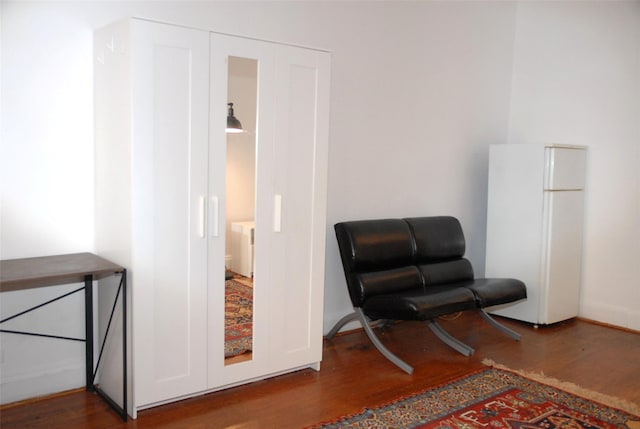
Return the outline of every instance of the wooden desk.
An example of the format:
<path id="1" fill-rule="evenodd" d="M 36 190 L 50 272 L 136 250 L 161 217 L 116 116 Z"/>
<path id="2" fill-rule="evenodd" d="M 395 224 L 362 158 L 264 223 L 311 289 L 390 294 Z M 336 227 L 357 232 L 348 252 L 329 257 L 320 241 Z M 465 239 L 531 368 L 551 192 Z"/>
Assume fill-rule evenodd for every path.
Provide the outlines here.
<path id="1" fill-rule="evenodd" d="M 0 329 L 0 332 L 85 342 L 85 355 L 86 389 L 98 393 L 116 410 L 123 420 L 127 420 L 126 403 L 127 405 L 126 324 L 126 269 L 105 259 L 91 253 L 71 254 L 8 260 L 0 260 L 0 292 L 15 291 L 65 284 L 84 282 L 84 286 L 26 310 L 0 320 L 0 324 L 25 314 L 80 291 L 85 291 L 85 339 Z M 121 407 L 94 383 L 102 355 L 103 348 L 108 335 L 115 308 L 121 294 L 123 325 L 122 339 L 123 355 L 123 403 Z M 94 369 L 93 306 L 93 281 L 110 276 L 116 274 L 121 274 L 121 281 L 113 305 L 109 321 L 101 348 L 97 366 Z"/>

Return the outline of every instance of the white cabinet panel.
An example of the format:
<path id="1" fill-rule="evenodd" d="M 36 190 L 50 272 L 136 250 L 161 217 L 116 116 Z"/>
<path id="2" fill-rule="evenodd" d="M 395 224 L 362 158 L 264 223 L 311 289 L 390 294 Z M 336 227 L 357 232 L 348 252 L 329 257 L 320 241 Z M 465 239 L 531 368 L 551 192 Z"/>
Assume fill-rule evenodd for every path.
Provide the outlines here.
<path id="1" fill-rule="evenodd" d="M 545 190 L 580 190 L 584 188 L 585 183 L 586 151 L 582 149 L 562 147 L 547 147 L 545 153 L 546 160 L 545 171 Z"/>
<path id="2" fill-rule="evenodd" d="M 274 251 L 285 256 L 273 262 L 271 282 L 275 289 L 270 298 L 270 307 L 274 308 L 273 329 L 281 333 L 271 343 L 272 351 L 280 367 L 305 365 L 320 362 L 322 342 L 322 326 L 317 323 L 322 320 L 324 256 L 324 244 L 326 217 L 326 155 L 326 135 L 318 131 L 328 128 L 328 103 L 325 95 L 328 91 L 328 56 L 323 53 L 287 46 L 279 46 L 277 66 L 277 105 L 275 159 L 275 185 L 274 194 L 282 194 L 282 231 L 274 235 Z"/>
<path id="3" fill-rule="evenodd" d="M 490 277 L 507 277 L 518 278 L 526 284 L 528 297 L 526 301 L 493 311 L 497 314 L 537 323 L 538 319 L 538 306 L 534 304 L 540 301 L 540 289 L 533 286 L 539 283 L 540 277 L 539 264 L 543 242 L 541 231 L 543 220 L 543 191 L 544 153 L 541 147 L 534 145 L 490 145 L 489 175 L 487 213 L 487 234 L 485 276 Z"/>
<path id="4" fill-rule="evenodd" d="M 112 192 L 110 180 L 121 170 L 130 170 L 130 182 L 117 182 L 123 195 L 131 195 L 126 205 L 100 206 L 101 215 L 97 224 L 97 246 L 131 269 L 132 333 L 133 347 L 132 368 L 135 388 L 132 397 L 138 407 L 206 388 L 206 328 L 202 323 L 206 318 L 206 241 L 199 236 L 200 214 L 199 200 L 207 191 L 208 75 L 209 40 L 207 32 L 137 20 L 129 21 L 101 30 L 96 37 L 96 50 L 102 58 L 95 67 L 105 69 L 96 72 L 96 88 L 109 87 L 109 91 L 96 90 L 96 105 L 110 105 L 112 98 L 128 104 L 112 106 L 130 112 L 130 117 L 115 117 L 118 122 L 108 123 L 112 111 L 98 111 L 105 126 L 97 129 L 97 195 Z M 117 144 L 124 146 L 121 159 L 100 156 L 115 142 L 111 128 L 129 130 L 119 134 Z M 119 245 L 103 232 L 111 229 L 112 217 L 123 222 Z M 120 76 L 109 73 L 110 69 L 121 70 Z"/>
<path id="5" fill-rule="evenodd" d="M 547 286 L 543 290 L 544 295 L 541 300 L 548 304 L 540 306 L 539 319 L 550 323 L 575 317 L 578 313 L 580 291 L 583 221 L 584 205 L 582 191 L 560 191 L 546 193 L 545 207 L 547 208 L 549 221 L 545 230 L 546 243 L 543 273 L 546 277 L 544 281 Z"/>
<path id="6" fill-rule="evenodd" d="M 136 375 L 135 396 L 137 404 L 148 404 L 206 388 L 206 327 L 202 325 L 206 318 L 206 241 L 200 235 L 200 198 L 207 195 L 208 72 L 208 33 L 201 31 L 137 20 L 132 20 L 133 47 L 132 74 L 134 137 L 133 158 L 133 226 L 136 239 L 134 243 L 133 302 L 149 301 L 148 311 L 135 311 L 132 320 L 135 353 L 133 367 Z"/>

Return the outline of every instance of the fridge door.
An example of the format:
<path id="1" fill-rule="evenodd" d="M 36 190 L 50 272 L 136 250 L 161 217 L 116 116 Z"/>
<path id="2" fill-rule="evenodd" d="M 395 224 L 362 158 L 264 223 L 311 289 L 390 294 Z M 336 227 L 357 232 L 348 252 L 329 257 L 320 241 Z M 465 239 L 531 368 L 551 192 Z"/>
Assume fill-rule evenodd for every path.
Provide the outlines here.
<path id="1" fill-rule="evenodd" d="M 582 238 L 584 205 L 582 191 L 551 191 L 544 194 L 545 225 L 543 227 L 543 257 L 540 283 L 542 287 L 540 291 L 539 323 L 549 324 L 575 317 L 578 313 L 580 289 L 582 249 Z"/>
<path id="2" fill-rule="evenodd" d="M 545 167 L 544 190 L 575 190 L 584 189 L 585 181 L 586 155 L 586 150 L 581 147 L 557 147 L 551 146 L 545 148 Z"/>

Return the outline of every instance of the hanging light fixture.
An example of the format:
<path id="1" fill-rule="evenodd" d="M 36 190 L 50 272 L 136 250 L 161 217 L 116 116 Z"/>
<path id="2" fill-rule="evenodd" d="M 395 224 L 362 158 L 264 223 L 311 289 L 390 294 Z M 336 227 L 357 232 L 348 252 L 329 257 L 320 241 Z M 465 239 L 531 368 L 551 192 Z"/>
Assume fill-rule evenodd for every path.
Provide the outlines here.
<path id="1" fill-rule="evenodd" d="M 242 133 L 243 131 L 242 126 L 239 120 L 234 116 L 233 103 L 228 103 L 228 111 L 227 120 L 226 133 Z"/>

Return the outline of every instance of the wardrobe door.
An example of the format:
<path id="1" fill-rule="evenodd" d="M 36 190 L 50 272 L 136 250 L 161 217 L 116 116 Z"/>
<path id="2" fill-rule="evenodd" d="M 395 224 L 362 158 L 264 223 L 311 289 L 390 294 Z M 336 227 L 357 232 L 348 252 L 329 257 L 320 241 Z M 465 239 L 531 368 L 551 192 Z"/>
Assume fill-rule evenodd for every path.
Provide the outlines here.
<path id="1" fill-rule="evenodd" d="M 318 369 L 322 351 L 322 323 L 324 275 L 328 101 L 328 53 L 213 33 L 211 40 L 210 199 L 216 201 L 217 213 L 209 230 L 218 232 L 210 237 L 209 318 L 209 387 L 213 388 L 258 379 L 308 366 Z M 224 358 L 224 290 L 223 273 L 218 264 L 224 260 L 224 206 L 239 195 L 225 194 L 225 165 L 224 148 L 241 142 L 224 135 L 224 128 L 227 103 L 236 101 L 228 89 L 229 64 L 237 60 L 254 63 L 256 68 L 256 128 L 243 131 L 255 135 L 255 224 L 252 320 L 252 350 L 241 359 L 231 361 Z"/>
<path id="2" fill-rule="evenodd" d="M 273 225 L 269 231 L 270 261 L 269 293 L 270 333 L 269 343 L 275 372 L 308 365 L 318 369 L 322 355 L 322 333 L 325 249 L 329 79 L 329 53 L 284 45 L 278 45 L 276 51 L 276 66 L 274 148 L 271 164 L 273 177 L 271 195 L 274 216 Z"/>
<path id="3" fill-rule="evenodd" d="M 209 340 L 208 344 L 209 388 L 215 388 L 261 378 L 271 373 L 269 351 L 270 331 L 269 323 L 270 318 L 269 297 L 271 286 L 269 282 L 269 249 L 265 234 L 271 226 L 272 199 L 263 191 L 272 181 L 269 175 L 269 158 L 264 156 L 273 152 L 273 139 L 274 65 L 273 44 L 251 39 L 211 33 L 210 150 L 210 199 L 212 206 L 210 219 L 209 254 Z M 225 243 L 232 238 L 226 233 L 233 219 L 226 219 L 228 205 L 231 199 L 248 196 L 226 191 L 227 187 L 225 172 L 228 168 L 226 151 L 227 145 L 250 144 L 255 146 L 255 164 L 243 167 L 253 170 L 255 195 L 251 196 L 255 205 L 253 217 L 239 220 L 255 220 L 252 290 L 251 317 L 251 350 L 236 359 L 225 358 L 225 284 L 224 277 Z M 253 99 L 255 121 L 249 121 L 240 114 L 242 107 L 246 111 L 249 107 L 239 105 L 233 94 L 229 92 L 230 64 L 235 60 L 253 63 L 256 70 L 255 81 L 249 86 L 257 88 Z M 225 133 L 228 102 L 235 102 L 239 119 L 243 123 L 245 139 L 232 138 Z M 255 129 L 249 125 L 255 122 Z"/>
<path id="4" fill-rule="evenodd" d="M 209 42 L 208 32 L 132 19 L 131 31 L 132 115 L 132 203 L 133 265 L 132 269 L 133 327 L 133 363 L 135 402 L 138 408 L 206 390 L 207 316 L 206 218 L 208 136 Z"/>

